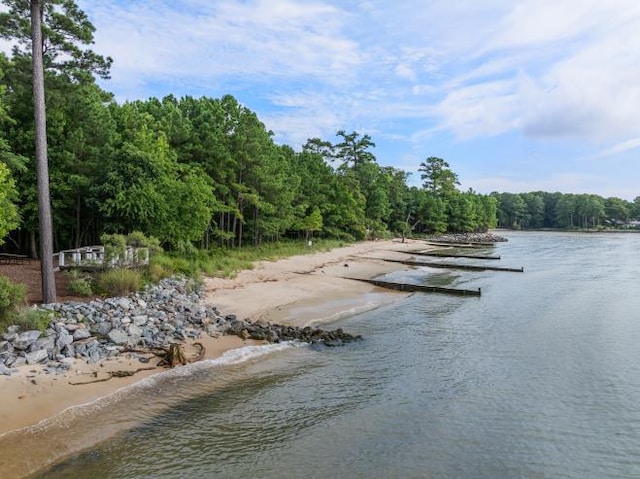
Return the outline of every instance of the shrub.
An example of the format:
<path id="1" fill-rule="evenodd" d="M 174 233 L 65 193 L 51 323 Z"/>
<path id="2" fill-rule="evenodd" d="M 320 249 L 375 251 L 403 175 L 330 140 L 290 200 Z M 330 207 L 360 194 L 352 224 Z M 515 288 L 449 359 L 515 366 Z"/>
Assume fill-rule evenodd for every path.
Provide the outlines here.
<path id="1" fill-rule="evenodd" d="M 141 274 L 138 270 L 123 268 L 114 268 L 101 273 L 97 281 L 98 289 L 105 294 L 109 296 L 124 296 L 140 289 L 142 282 Z"/>
<path id="2" fill-rule="evenodd" d="M 147 237 L 142 232 L 138 231 L 134 231 L 127 235 L 126 240 L 126 244 L 133 247 L 145 247 L 149 248 L 150 252 L 153 253 L 162 252 L 163 250 L 160 245 L 160 241 L 156 238 L 151 236 Z"/>
<path id="3" fill-rule="evenodd" d="M 150 264 L 146 270 L 146 275 L 148 280 L 153 283 L 156 283 L 163 279 L 168 277 L 172 275 L 172 271 L 166 268 L 160 263 L 156 263 L 154 262 Z"/>
<path id="4" fill-rule="evenodd" d="M 67 286 L 70 291 L 81 296 L 89 296 L 93 294 L 92 279 L 90 275 L 82 273 L 74 269 L 75 270 L 70 270 L 66 273 L 70 278 Z"/>
<path id="5" fill-rule="evenodd" d="M 38 330 L 44 333 L 52 319 L 53 313 L 33 308 L 29 309 L 23 309 L 18 312 L 11 322 L 14 325 L 18 326 L 21 331 L 34 330 Z"/>
<path id="6" fill-rule="evenodd" d="M 104 234 L 99 238 L 104 246 L 104 260 L 106 264 L 110 263 L 118 258 L 122 262 L 125 258 L 126 246 L 126 238 L 120 234 Z"/>
<path id="7" fill-rule="evenodd" d="M 26 286 L 22 284 L 16 284 L 10 281 L 9 278 L 0 275 L 0 318 L 7 318 L 9 314 L 17 312 L 17 307 L 25 303 L 26 295 Z"/>

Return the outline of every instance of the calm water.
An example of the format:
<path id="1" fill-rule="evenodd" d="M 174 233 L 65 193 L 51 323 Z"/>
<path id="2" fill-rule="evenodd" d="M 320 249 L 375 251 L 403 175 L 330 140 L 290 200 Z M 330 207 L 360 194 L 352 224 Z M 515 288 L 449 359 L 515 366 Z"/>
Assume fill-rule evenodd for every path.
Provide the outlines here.
<path id="1" fill-rule="evenodd" d="M 69 433 L 114 429 L 117 436 L 38 475 L 42 478 L 368 478 L 571 478 L 640 477 L 640 236 L 635 234 L 511 233 L 509 242 L 486 251 L 501 255 L 503 260 L 482 263 L 526 268 L 524 273 L 489 272 L 477 273 L 421 268 L 387 275 L 388 279 L 467 288 L 482 287 L 482 298 L 416 294 L 391 305 L 331 324 L 365 336 L 364 341 L 343 348 L 287 347 L 235 365 L 202 365 L 185 375 L 174 374 L 151 383 L 95 413 L 86 413 Z"/>

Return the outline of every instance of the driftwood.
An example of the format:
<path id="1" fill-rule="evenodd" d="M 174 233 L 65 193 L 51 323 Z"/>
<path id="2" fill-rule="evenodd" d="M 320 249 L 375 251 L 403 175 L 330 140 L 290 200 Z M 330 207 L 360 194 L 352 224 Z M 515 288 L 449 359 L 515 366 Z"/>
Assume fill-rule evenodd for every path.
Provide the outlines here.
<path id="1" fill-rule="evenodd" d="M 175 343 L 170 344 L 169 347 L 160 347 L 144 349 L 127 349 L 123 352 L 131 352 L 145 354 L 153 354 L 161 359 L 156 366 L 167 366 L 172 368 L 177 366 L 199 361 L 204 358 L 206 351 L 205 347 L 201 342 L 197 342 L 192 345 L 198 349 L 198 351 L 194 357 L 189 359 L 185 355 L 183 345 Z"/>
<path id="2" fill-rule="evenodd" d="M 139 368 L 132 371 L 123 370 L 107 372 L 107 377 L 84 382 L 69 382 L 70 385 L 83 385 L 101 382 L 105 382 L 115 377 L 129 377 L 141 371 L 157 369 L 157 367 L 166 366 L 173 368 L 179 365 L 185 365 L 189 363 L 200 361 L 205 357 L 206 349 L 202 343 L 197 342 L 192 345 L 198 349 L 196 355 L 190 359 L 186 358 L 183 345 L 175 343 L 170 344 L 169 348 L 155 348 L 147 350 L 131 349 L 127 349 L 126 352 L 132 352 L 148 354 L 150 353 L 162 358 L 158 364 L 154 367 Z M 97 378 L 98 372 L 94 372 L 93 375 Z"/>
<path id="3" fill-rule="evenodd" d="M 154 367 L 148 367 L 144 368 L 139 368 L 135 370 L 131 371 L 122 370 L 114 371 L 107 372 L 107 377 L 105 378 L 97 379 L 85 382 L 73 382 L 69 381 L 69 385 L 82 385 L 96 383 L 101 382 L 105 382 L 115 377 L 127 377 L 132 376 L 138 372 L 148 370 L 152 370 L 157 369 Z M 97 377 L 98 372 L 93 372 L 94 377 Z"/>

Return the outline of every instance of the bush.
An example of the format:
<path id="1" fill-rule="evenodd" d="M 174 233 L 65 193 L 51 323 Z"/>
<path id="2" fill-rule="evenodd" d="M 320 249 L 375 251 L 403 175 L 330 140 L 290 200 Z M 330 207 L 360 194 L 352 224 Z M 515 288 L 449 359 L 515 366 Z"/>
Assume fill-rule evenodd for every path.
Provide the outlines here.
<path id="1" fill-rule="evenodd" d="M 22 284 L 16 284 L 10 281 L 9 278 L 0 275 L 0 319 L 7 318 L 9 314 L 16 312 L 19 306 L 25 304 L 26 296 L 26 286 Z"/>
<path id="2" fill-rule="evenodd" d="M 106 265 L 117 259 L 121 262 L 125 260 L 126 244 L 126 238 L 120 234 L 104 234 L 99 238 L 104 246 L 104 259 Z"/>
<path id="3" fill-rule="evenodd" d="M 36 330 L 43 332 L 46 330 L 53 316 L 53 313 L 37 309 L 32 308 L 30 309 L 23 309 L 18 312 L 11 322 L 11 324 L 18 326 L 21 331 Z"/>
<path id="4" fill-rule="evenodd" d="M 92 283 L 92 278 L 88 274 L 84 274 L 74 269 L 75 270 L 70 270 L 66 273 L 70 278 L 67 286 L 70 291 L 81 296 L 91 296 L 93 293 Z"/>
<path id="5" fill-rule="evenodd" d="M 153 283 L 156 283 L 163 279 L 168 277 L 172 275 L 174 272 L 166 268 L 160 263 L 151 262 L 146 270 L 146 276 L 148 280 Z"/>
<path id="6" fill-rule="evenodd" d="M 143 233 L 139 231 L 134 231 L 127 235 L 126 240 L 126 244 L 133 247 L 146 247 L 150 249 L 150 253 L 155 253 L 162 252 L 163 250 L 158 239 L 152 236 L 148 237 Z"/>
<path id="7" fill-rule="evenodd" d="M 101 273 L 98 279 L 97 284 L 99 291 L 109 296 L 124 296 L 140 289 L 142 282 L 142 278 L 140 272 L 134 269 L 120 268 L 114 268 Z"/>

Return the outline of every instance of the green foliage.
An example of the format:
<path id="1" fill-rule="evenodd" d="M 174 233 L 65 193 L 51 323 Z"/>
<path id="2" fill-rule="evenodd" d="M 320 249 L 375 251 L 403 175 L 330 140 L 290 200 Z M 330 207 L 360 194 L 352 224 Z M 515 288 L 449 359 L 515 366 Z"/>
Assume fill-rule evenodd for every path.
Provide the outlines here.
<path id="1" fill-rule="evenodd" d="M 84 12 L 80 10 L 73 0 L 50 0 L 42 2 L 42 32 L 44 48 L 44 68 L 54 68 L 78 80 L 87 80 L 93 72 L 106 80 L 109 76 L 109 70 L 112 62 L 111 58 L 98 55 L 90 50 L 84 49 L 79 45 L 89 45 L 93 43 L 93 33 L 95 29 Z M 31 2 L 20 0 L 2 0 L 3 5 L 9 7 L 9 11 L 0 13 L 0 38 L 18 41 L 14 49 L 14 55 L 30 55 L 31 51 L 30 8 Z"/>
<path id="2" fill-rule="evenodd" d="M 138 270 L 125 268 L 113 268 L 100 273 L 97 282 L 97 290 L 101 293 L 111 297 L 121 296 L 125 296 L 140 289 L 142 285 L 142 275 Z"/>
<path id="3" fill-rule="evenodd" d="M 9 326 L 13 325 L 18 327 L 20 331 L 37 330 L 44 332 L 47 328 L 52 320 L 53 316 L 52 313 L 34 308 L 19 308 L 16 312 L 10 319 L 0 319 L 0 331 L 5 330 Z"/>
<path id="4" fill-rule="evenodd" d="M 12 178 L 8 169 L 4 163 L 0 162 L 0 246 L 4 243 L 5 236 L 12 230 L 19 226 L 19 217 L 17 208 L 14 202 L 17 197 L 17 193 L 14 180 Z"/>
<path id="5" fill-rule="evenodd" d="M 423 186 L 425 189 L 438 196 L 446 198 L 455 193 L 456 189 L 456 185 L 459 185 L 458 177 L 450 168 L 448 163 L 443 159 L 436 157 L 430 157 L 420 164 L 421 178 L 424 181 Z"/>
<path id="6" fill-rule="evenodd" d="M 16 312 L 21 305 L 25 304 L 26 294 L 26 286 L 22 284 L 16 284 L 10 281 L 7 277 L 0 275 L 0 319 L 7 319 Z"/>
<path id="7" fill-rule="evenodd" d="M 91 296 L 93 293 L 92 283 L 92 279 L 90 275 L 81 272 L 75 269 L 73 269 L 66 272 L 69 277 L 69 281 L 67 286 L 70 291 L 81 296 Z"/>
<path id="8" fill-rule="evenodd" d="M 104 259 L 105 263 L 110 263 L 116 261 L 124 261 L 127 244 L 125 236 L 120 234 L 104 234 L 99 238 L 104 248 Z"/>
<path id="9" fill-rule="evenodd" d="M 570 194 L 537 192 L 515 194 L 511 193 L 492 193 L 492 197 L 497 201 L 498 226 L 517 229 L 526 228 L 592 229 L 599 230 L 606 227 L 613 228 L 625 227 L 627 222 L 634 217 L 633 203 L 617 198 L 609 198 L 605 199 L 597 195 L 589 194 Z"/>

